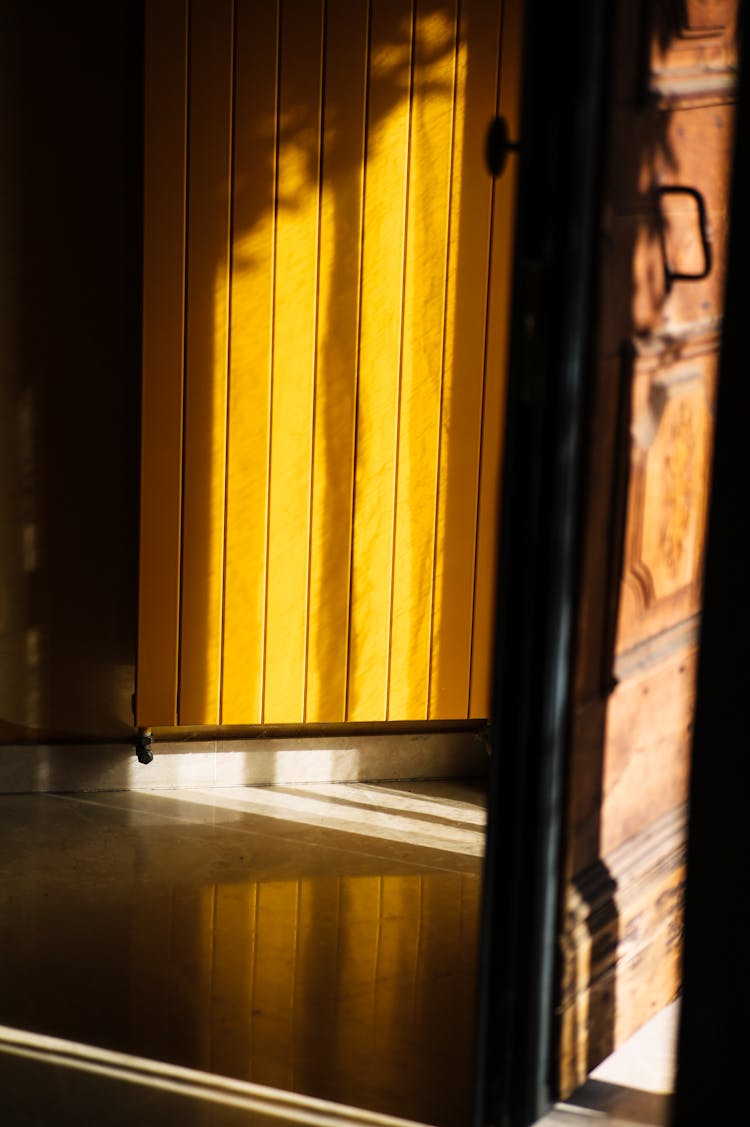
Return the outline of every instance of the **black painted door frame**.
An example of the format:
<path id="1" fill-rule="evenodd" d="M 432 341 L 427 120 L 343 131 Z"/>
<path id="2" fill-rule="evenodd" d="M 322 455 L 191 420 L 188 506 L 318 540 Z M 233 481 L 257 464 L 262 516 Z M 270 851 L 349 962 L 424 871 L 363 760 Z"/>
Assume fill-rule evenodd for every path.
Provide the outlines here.
<path id="1" fill-rule="evenodd" d="M 595 314 L 593 269 L 598 218 L 606 57 L 611 6 L 588 0 L 561 5 L 552 0 L 528 0 L 525 16 L 525 47 L 519 195 L 498 591 L 513 591 L 512 599 L 501 599 L 497 623 L 488 829 L 481 939 L 474 1125 L 525 1127 L 543 1114 L 554 1098 L 552 1070 L 554 988 L 563 789 L 572 675 L 572 640 L 581 531 L 579 494 L 590 334 Z"/>

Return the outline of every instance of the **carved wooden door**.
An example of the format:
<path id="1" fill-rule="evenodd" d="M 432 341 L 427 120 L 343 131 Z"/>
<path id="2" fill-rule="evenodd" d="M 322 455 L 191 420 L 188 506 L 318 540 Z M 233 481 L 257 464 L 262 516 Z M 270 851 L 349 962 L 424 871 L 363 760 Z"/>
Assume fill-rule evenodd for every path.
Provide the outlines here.
<path id="1" fill-rule="evenodd" d="M 701 575 L 712 444 L 713 411 L 721 326 L 734 91 L 736 0 L 633 3 L 622 0 L 614 32 L 608 168 L 605 179 L 600 252 L 600 298 L 587 484 L 586 521 L 566 853 L 560 1008 L 560 1085 L 564 1094 L 583 1081 L 588 1071 L 678 993 L 686 803 L 701 591 Z"/>

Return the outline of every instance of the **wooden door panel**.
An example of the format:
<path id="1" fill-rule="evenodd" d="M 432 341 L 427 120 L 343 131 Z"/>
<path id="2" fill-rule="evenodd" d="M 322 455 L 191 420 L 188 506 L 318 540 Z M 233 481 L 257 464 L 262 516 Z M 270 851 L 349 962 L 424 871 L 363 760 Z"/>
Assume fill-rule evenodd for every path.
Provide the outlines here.
<path id="1" fill-rule="evenodd" d="M 270 361 L 271 375 L 267 509 L 267 554 L 265 578 L 265 608 L 263 721 L 298 723 L 304 718 L 308 603 L 308 576 L 313 454 L 313 426 L 316 374 L 317 302 L 319 278 L 320 202 L 323 34 L 323 4 L 299 1 L 280 4 L 279 51 L 279 81 L 277 99 L 276 199 L 273 216 L 275 253 L 273 307 L 274 325 Z M 271 221 L 271 215 L 259 217 L 259 224 Z"/>
<path id="2" fill-rule="evenodd" d="M 728 200 L 728 185 L 720 170 L 725 167 L 731 151 L 734 108 L 732 104 L 714 102 L 715 94 L 710 104 L 697 107 L 665 102 L 654 106 L 650 113 L 634 118 L 632 105 L 621 105 L 613 108 L 612 129 L 624 134 L 618 156 L 624 173 L 612 183 L 610 204 L 616 213 L 644 212 L 655 188 L 663 184 L 684 184 L 699 189 L 703 195 L 710 213 L 725 213 Z"/>
<path id="3" fill-rule="evenodd" d="M 175 724 L 179 675 L 180 596 L 175 577 L 180 571 L 184 370 L 184 324 L 186 236 L 185 161 L 186 155 L 187 11 L 183 0 L 167 0 L 151 6 L 149 32 L 145 45 L 145 101 L 151 108 L 144 121 L 143 310 L 142 334 L 141 531 L 139 574 L 150 578 L 140 582 L 136 697 L 141 715 L 160 716 L 164 724 Z M 150 566 L 157 543 L 160 567 Z"/>
<path id="4" fill-rule="evenodd" d="M 734 14 L 733 6 L 729 0 L 686 0 L 682 17 L 683 33 L 687 36 L 696 36 L 707 37 L 721 36 L 725 33 Z"/>
<path id="5" fill-rule="evenodd" d="M 315 433 L 310 524 L 310 608 L 307 647 L 308 652 L 305 715 L 309 722 L 346 716 L 347 684 L 346 646 L 341 643 L 348 636 L 350 605 L 349 575 L 353 525 L 351 505 L 355 467 L 356 435 L 356 373 L 359 348 L 358 311 L 362 270 L 361 251 L 364 211 L 364 175 L 363 156 L 366 142 L 367 74 L 367 13 L 364 6 L 338 0 L 327 5 L 326 25 L 327 55 L 324 90 L 323 153 L 320 214 L 319 310 L 327 328 L 316 336 L 316 368 L 327 377 L 316 382 L 314 414 Z"/>
<path id="6" fill-rule="evenodd" d="M 486 167 L 485 138 L 490 121 L 500 111 L 518 133 L 519 2 L 434 0 L 268 4 L 245 0 L 233 5 L 184 0 L 188 73 L 181 92 L 187 159 L 170 171 L 185 197 L 184 323 L 164 327 L 185 343 L 170 372 L 184 392 L 183 444 L 169 451 L 182 492 L 162 495 L 160 478 L 145 476 L 143 489 L 180 532 L 178 559 L 142 554 L 142 607 L 164 600 L 179 610 L 179 685 L 171 674 L 154 693 L 142 678 L 138 723 L 208 725 L 484 718 L 489 711 L 495 561 L 515 177 L 514 160 L 497 184 Z M 140 618 L 141 654 L 163 652 L 151 614 Z M 149 151 L 147 212 L 155 215 L 160 153 Z M 163 374 L 146 355 L 144 377 L 157 385 Z M 147 14 L 147 39 L 158 31 L 157 11 Z M 150 81 L 151 98 L 161 98 L 159 82 Z"/>
<path id="7" fill-rule="evenodd" d="M 616 647 L 618 655 L 698 613 L 712 441 L 718 339 L 715 334 L 683 346 L 673 341 L 662 349 L 637 353 L 629 381 L 632 387 L 631 450 L 629 497 Z"/>
<path id="8" fill-rule="evenodd" d="M 672 5 L 672 9 L 678 8 L 677 19 L 670 13 L 668 4 L 662 0 L 653 6 L 648 74 L 648 86 L 651 92 L 669 92 L 705 100 L 707 93 L 725 88 L 727 74 L 736 64 L 736 37 L 738 6 L 737 0 L 686 0 L 680 5 Z"/>
<path id="9" fill-rule="evenodd" d="M 468 49 L 456 74 L 457 127 L 462 130 L 462 167 L 454 166 L 446 304 L 452 312 L 445 325 L 445 365 L 437 494 L 434 613 L 430 662 L 429 720 L 448 719 L 462 712 L 468 698 L 470 716 L 480 716 L 489 701 L 496 563 L 496 525 L 491 514 L 498 509 L 501 445 L 494 438 L 501 433 L 508 318 L 502 311 L 508 308 L 512 260 L 508 243 L 513 229 L 517 165 L 511 162 L 488 196 L 484 177 L 483 156 L 487 125 L 485 107 L 496 98 L 515 136 L 520 128 L 518 57 L 512 48 L 503 50 L 499 75 L 497 68 L 498 14 L 502 16 L 505 42 L 519 44 L 521 4 L 503 4 L 501 11 L 479 0 L 460 5 L 462 33 Z M 493 304 L 483 308 L 473 299 L 479 286 Z M 473 456 L 451 457 L 452 447 L 474 452 Z M 502 237 L 490 240 L 491 225 Z M 477 498 L 476 505 L 467 503 L 468 497 Z"/>
<path id="10" fill-rule="evenodd" d="M 265 627 L 265 573 L 267 553 L 267 487 L 270 451 L 269 421 L 271 406 L 270 360 L 273 335 L 274 223 L 258 224 L 258 216 L 274 212 L 276 153 L 276 106 L 278 63 L 277 3 L 267 3 L 254 8 L 244 3 L 238 7 L 235 34 L 233 212 L 230 324 L 226 507 L 225 590 L 222 643 L 222 716 L 230 723 L 240 716 L 261 714 L 264 683 L 263 642 Z"/>
<path id="11" fill-rule="evenodd" d="M 687 628 L 663 639 L 663 648 L 656 661 L 653 654 L 616 666 L 621 678 L 609 701 L 606 730 L 606 759 L 603 773 L 599 813 L 599 846 L 604 857 L 646 831 L 652 823 L 684 804 L 688 793 L 689 761 L 685 753 L 693 716 L 697 651 L 697 633 Z"/>
<path id="12" fill-rule="evenodd" d="M 726 268 L 725 255 L 728 199 L 725 171 L 730 162 L 734 113 L 732 104 L 714 104 L 695 108 L 658 109 L 643 117 L 634 115 L 632 107 L 619 105 L 613 112 L 612 130 L 623 138 L 617 155 L 623 172 L 613 179 L 605 226 L 606 238 L 602 262 L 601 346 L 604 351 L 620 349 L 628 322 L 636 334 L 681 333 L 698 323 L 714 321 L 721 316 Z M 668 273 L 696 275 L 690 282 L 670 281 Z M 630 269 L 623 269 L 623 260 L 630 260 Z M 628 310 L 628 321 L 623 320 L 623 310 Z M 708 262 L 704 242 L 708 244 Z"/>
<path id="13" fill-rule="evenodd" d="M 191 39 L 202 47 L 191 52 L 188 76 L 192 110 L 188 123 L 187 214 L 184 447 L 190 454 L 184 458 L 182 542 L 201 546 L 198 551 L 182 552 L 180 673 L 179 694 L 181 723 L 210 724 L 218 722 L 220 706 L 223 579 L 227 390 L 225 374 L 228 356 L 229 334 L 231 122 L 233 33 L 232 7 L 229 1 L 195 0 L 191 7 Z"/>
<path id="14" fill-rule="evenodd" d="M 561 937 L 563 975 L 560 1020 L 560 1084 L 563 1094 L 580 1084 L 594 1065 L 674 997 L 679 988 L 679 948 L 685 856 L 684 832 L 700 613 L 704 535 L 710 487 L 713 421 L 725 275 L 728 193 L 734 114 L 734 50 L 736 2 L 676 5 L 621 0 L 616 21 L 609 160 L 603 199 L 600 304 L 588 472 L 587 529 L 583 558 L 565 882 L 566 916 Z"/>
<path id="15" fill-rule="evenodd" d="M 395 1 L 374 9 L 372 33 L 373 58 L 382 60 L 374 76 L 370 104 L 376 125 L 368 165 L 362 250 L 362 314 L 360 332 L 357 451 L 354 496 L 347 717 L 356 721 L 388 717 L 392 574 L 396 525 L 396 490 L 398 485 L 401 354 L 404 308 L 406 217 L 403 205 L 408 193 L 410 120 L 408 102 L 394 94 L 393 83 L 400 83 L 398 68 L 414 66 L 413 10 Z M 389 206 L 392 193 L 399 206 Z"/>
<path id="16" fill-rule="evenodd" d="M 621 310 L 626 303 L 631 302 L 631 329 L 640 336 L 657 332 L 681 334 L 697 323 L 711 324 L 721 316 L 726 268 L 725 250 L 727 231 L 727 213 L 709 213 L 708 227 L 711 244 L 711 270 L 706 277 L 690 283 L 675 284 L 668 291 L 664 247 L 658 210 L 654 203 L 647 213 L 618 215 L 608 220 L 601 275 L 602 307 L 600 324 L 602 351 L 611 354 L 622 350 L 629 340 L 623 333 Z M 669 217 L 672 225 L 667 234 L 667 249 L 672 251 L 672 266 L 698 271 L 703 263 L 694 209 L 690 208 Z M 632 273 L 624 273 L 621 267 L 623 255 L 632 261 Z"/>

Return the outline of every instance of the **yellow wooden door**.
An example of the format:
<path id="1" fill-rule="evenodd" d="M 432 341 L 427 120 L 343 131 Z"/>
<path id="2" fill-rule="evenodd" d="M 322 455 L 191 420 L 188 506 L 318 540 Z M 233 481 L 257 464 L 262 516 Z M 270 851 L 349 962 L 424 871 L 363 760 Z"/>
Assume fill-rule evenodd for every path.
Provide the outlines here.
<path id="1" fill-rule="evenodd" d="M 137 711 L 139 725 L 299 723 L 480 718 L 488 715 L 515 166 L 493 181 L 484 158 L 488 125 L 499 111 L 518 132 L 519 3 L 499 0 L 236 0 L 159 0 L 147 6 L 141 595 Z"/>

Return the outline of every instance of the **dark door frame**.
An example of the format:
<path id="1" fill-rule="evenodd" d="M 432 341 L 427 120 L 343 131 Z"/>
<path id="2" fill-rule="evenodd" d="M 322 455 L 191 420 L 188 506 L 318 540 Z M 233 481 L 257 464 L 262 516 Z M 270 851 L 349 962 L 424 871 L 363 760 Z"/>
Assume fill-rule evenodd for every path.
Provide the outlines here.
<path id="1" fill-rule="evenodd" d="M 595 322 L 594 270 L 611 7 L 591 0 L 559 5 L 552 0 L 527 0 L 524 101 L 498 591 L 513 591 L 513 599 L 501 599 L 496 628 L 496 665 L 488 830 L 478 990 L 474 1127 L 529 1127 L 554 1100 L 553 1024 L 564 780 L 568 748 L 572 669 L 571 643 L 581 529 L 579 491 L 587 399 L 588 339 Z M 749 783 L 746 701 L 750 672 L 750 613 L 745 542 L 748 419 L 750 411 L 746 323 L 750 289 L 750 82 L 740 82 L 731 214 L 732 222 L 707 550 L 691 786 L 684 980 L 674 1124 L 737 1120 L 747 1103 L 740 1034 L 750 1009 L 750 978 L 746 966 L 750 866 L 746 824 Z M 740 35 L 740 74 L 746 73 L 747 46 Z"/>
<path id="2" fill-rule="evenodd" d="M 611 6 L 588 0 L 561 5 L 553 0 L 528 0 L 526 5 L 522 127 L 519 192 L 498 591 L 514 593 L 499 600 L 489 795 L 489 812 L 480 957 L 475 1123 L 525 1127 L 542 1115 L 553 1099 L 551 1052 L 561 830 L 580 534 L 579 496 L 584 426 L 587 414 L 587 371 L 590 333 L 594 325 L 593 280 L 603 142 L 602 128 Z"/>

